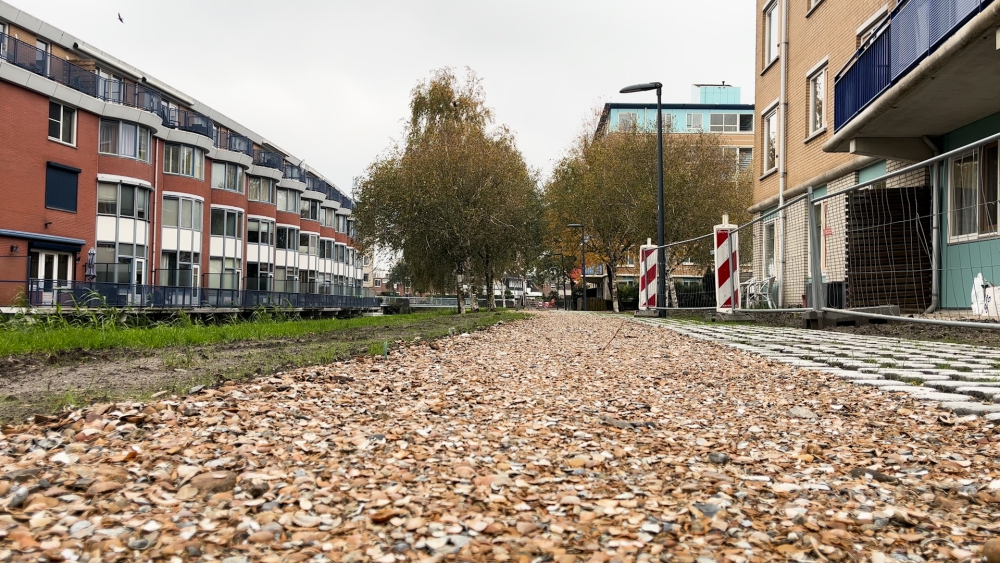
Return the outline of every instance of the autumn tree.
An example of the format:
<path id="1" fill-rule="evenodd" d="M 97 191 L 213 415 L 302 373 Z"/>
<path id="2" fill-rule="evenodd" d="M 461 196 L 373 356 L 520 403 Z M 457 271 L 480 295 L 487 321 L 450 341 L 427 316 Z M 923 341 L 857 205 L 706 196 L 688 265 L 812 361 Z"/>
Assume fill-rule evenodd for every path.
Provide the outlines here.
<path id="1" fill-rule="evenodd" d="M 589 131 L 580 135 L 567 155 L 558 162 L 545 188 L 546 222 L 550 242 L 559 237 L 563 242 L 556 246 L 568 254 L 578 253 L 578 242 L 566 234 L 565 225 L 569 223 L 583 223 L 587 236 L 588 264 L 603 264 L 608 276 L 614 309 L 618 311 L 617 288 L 618 267 L 647 238 L 655 238 L 657 223 L 657 191 L 656 134 L 647 130 L 634 128 L 596 137 Z M 725 151 L 717 135 L 706 133 L 668 134 L 663 137 L 665 239 L 667 243 L 687 240 L 707 233 L 720 221 L 722 213 L 729 213 L 737 221 L 742 220 L 750 203 L 752 184 L 748 175 L 739 170 L 735 156 Z M 702 255 L 701 249 L 694 245 L 672 255 L 667 265 L 669 271 L 689 255 Z"/>
<path id="2" fill-rule="evenodd" d="M 477 278 L 489 284 L 526 254 L 538 229 L 540 198 L 534 177 L 529 171 L 508 129 L 495 125 L 478 78 L 470 71 L 462 82 L 451 69 L 440 69 L 412 90 L 409 121 L 405 129 L 405 142 L 392 147 L 370 165 L 358 186 L 356 211 L 359 237 L 364 244 L 398 253 L 408 266 L 414 285 L 443 291 L 451 287 L 457 291 L 459 312 L 464 312 L 463 285 Z"/>

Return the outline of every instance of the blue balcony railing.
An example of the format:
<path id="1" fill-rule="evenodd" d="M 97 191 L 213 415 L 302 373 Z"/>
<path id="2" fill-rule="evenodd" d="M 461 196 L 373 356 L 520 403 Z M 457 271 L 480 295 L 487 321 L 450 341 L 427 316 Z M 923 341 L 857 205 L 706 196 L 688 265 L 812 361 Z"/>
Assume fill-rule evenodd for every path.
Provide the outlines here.
<path id="1" fill-rule="evenodd" d="M 214 144 L 216 147 L 250 156 L 254 156 L 253 144 L 249 138 L 226 130 L 214 130 Z"/>
<path id="2" fill-rule="evenodd" d="M 994 0 L 908 0 L 899 4 L 835 77 L 835 91 L 834 126 L 837 131 L 855 117 L 886 90 L 901 79 L 973 17 Z"/>
<path id="3" fill-rule="evenodd" d="M 205 136 L 210 138 L 214 138 L 213 125 L 213 121 L 207 116 L 191 110 L 180 108 L 161 106 L 158 112 L 164 124 L 169 127 L 191 132 Z"/>
<path id="4" fill-rule="evenodd" d="M 282 170 L 284 165 L 284 156 L 278 153 L 269 151 L 259 148 L 255 148 L 253 151 L 253 164 L 257 166 L 261 166 L 278 170 Z"/>
<path id="5" fill-rule="evenodd" d="M 284 164 L 283 171 L 284 179 L 287 179 L 305 183 L 306 179 L 306 173 L 303 168 L 292 164 L 286 161 Z"/>
<path id="6" fill-rule="evenodd" d="M 315 191 L 326 194 L 327 190 L 327 183 L 323 180 L 317 177 L 307 174 L 305 183 L 307 190 Z"/>
<path id="7" fill-rule="evenodd" d="M 354 204 L 353 200 L 349 197 L 347 195 L 341 194 L 340 204 L 343 209 L 353 210 Z"/>

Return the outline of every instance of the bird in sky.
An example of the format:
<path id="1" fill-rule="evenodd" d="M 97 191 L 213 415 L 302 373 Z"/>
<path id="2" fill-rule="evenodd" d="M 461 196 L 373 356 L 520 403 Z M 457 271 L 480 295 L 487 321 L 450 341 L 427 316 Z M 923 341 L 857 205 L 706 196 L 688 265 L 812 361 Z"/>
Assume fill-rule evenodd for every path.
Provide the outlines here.
<path id="1" fill-rule="evenodd" d="M 124 21 L 120 13 L 118 13 L 118 18 L 120 22 L 124 23 Z"/>

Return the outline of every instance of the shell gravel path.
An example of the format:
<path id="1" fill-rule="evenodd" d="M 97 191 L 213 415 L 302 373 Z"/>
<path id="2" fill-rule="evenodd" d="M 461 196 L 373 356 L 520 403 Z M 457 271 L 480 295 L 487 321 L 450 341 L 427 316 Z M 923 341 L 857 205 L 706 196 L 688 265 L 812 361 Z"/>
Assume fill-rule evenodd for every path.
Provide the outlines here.
<path id="1" fill-rule="evenodd" d="M 101 405 L 4 429 L 0 447 L 0 561 L 332 561 L 389 563 L 395 561 L 629 562 L 634 561 L 890 561 L 975 560 L 1000 527 L 1000 468 L 995 427 L 975 417 L 956 418 L 914 398 L 853 386 L 830 376 L 781 365 L 665 330 L 610 316 L 548 313 L 434 343 L 405 344 L 384 359 L 367 357 L 140 404 Z"/>

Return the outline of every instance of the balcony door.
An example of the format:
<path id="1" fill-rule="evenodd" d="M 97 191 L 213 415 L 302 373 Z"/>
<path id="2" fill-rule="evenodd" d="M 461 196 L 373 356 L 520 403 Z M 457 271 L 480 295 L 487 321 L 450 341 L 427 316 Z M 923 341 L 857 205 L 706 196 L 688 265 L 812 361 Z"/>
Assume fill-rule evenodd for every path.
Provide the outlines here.
<path id="1" fill-rule="evenodd" d="M 56 301 L 59 290 L 68 290 L 73 280 L 73 267 L 75 260 L 73 253 L 45 250 L 31 250 L 29 254 L 29 275 L 31 291 L 38 293 L 32 296 L 32 302 L 42 305 L 52 305 Z"/>

